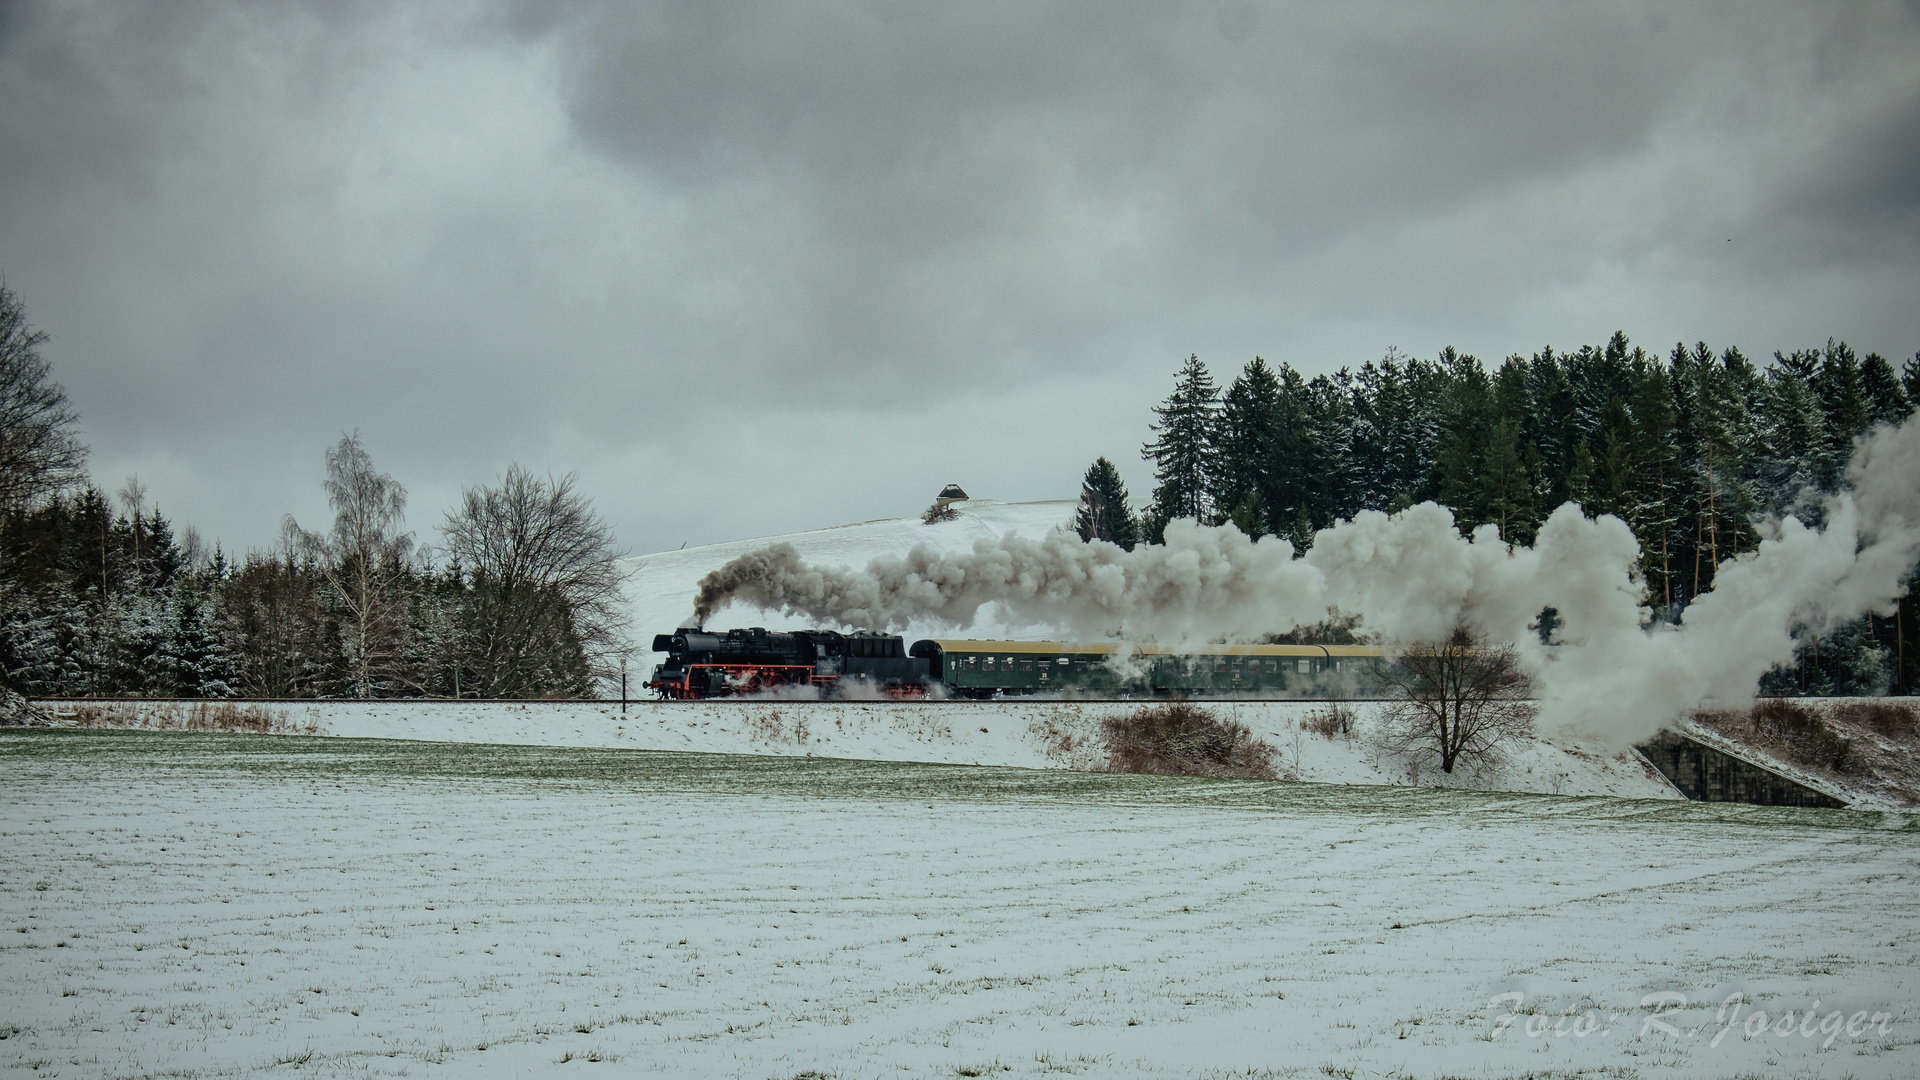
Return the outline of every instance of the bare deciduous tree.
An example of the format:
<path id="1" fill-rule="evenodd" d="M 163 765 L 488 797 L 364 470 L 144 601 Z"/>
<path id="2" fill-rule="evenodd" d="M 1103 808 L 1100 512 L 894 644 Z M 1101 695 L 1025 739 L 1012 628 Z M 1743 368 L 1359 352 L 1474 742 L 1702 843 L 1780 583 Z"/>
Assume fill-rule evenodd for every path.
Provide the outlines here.
<path id="1" fill-rule="evenodd" d="M 39 355 L 38 348 L 48 337 L 28 324 L 18 295 L 0 284 L 0 511 L 14 510 L 85 479 L 86 451 L 74 429 L 79 419 L 59 385 L 50 379 L 50 365 Z"/>
<path id="2" fill-rule="evenodd" d="M 499 485 L 466 490 L 460 507 L 442 525 L 447 556 L 470 577 L 472 590 L 464 620 L 464 666 L 474 674 L 473 690 L 486 696 L 510 697 L 561 692 L 589 692 L 595 679 L 614 677 L 623 642 L 617 553 L 610 528 L 595 514 L 588 500 L 574 490 L 575 476 L 538 478 L 517 464 L 510 466 Z"/>
<path id="3" fill-rule="evenodd" d="M 1444 641 L 1411 649 L 1386 671 L 1385 680 L 1399 691 L 1384 713 L 1386 740 L 1394 749 L 1409 753 L 1431 752 L 1439 758 L 1442 771 L 1450 774 L 1462 759 L 1472 760 L 1492 753 L 1502 742 L 1530 734 L 1537 710 L 1527 699 L 1531 687 L 1512 644 L 1491 644 L 1465 627 L 1457 627 Z"/>
<path id="4" fill-rule="evenodd" d="M 391 675 L 406 640 L 407 570 L 413 547 L 413 536 L 403 530 L 407 492 L 389 475 L 377 472 L 356 430 L 326 452 L 327 477 L 325 488 L 336 517 L 330 534 L 305 532 L 289 516 L 285 528 L 299 537 L 302 550 L 319 570 L 343 607 L 342 644 L 355 697 L 371 697 Z"/>
<path id="5" fill-rule="evenodd" d="M 144 538 L 147 485 L 135 474 L 130 474 L 117 493 L 117 498 L 121 503 L 131 525 L 134 544 L 133 557 L 136 573 L 144 567 Z"/>

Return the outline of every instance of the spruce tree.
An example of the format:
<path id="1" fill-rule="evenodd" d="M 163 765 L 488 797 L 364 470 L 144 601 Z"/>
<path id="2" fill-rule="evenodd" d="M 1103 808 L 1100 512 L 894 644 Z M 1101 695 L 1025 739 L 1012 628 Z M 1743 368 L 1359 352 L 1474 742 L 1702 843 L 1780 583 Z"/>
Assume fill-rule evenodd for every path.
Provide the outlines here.
<path id="1" fill-rule="evenodd" d="M 1593 479 L 1587 509 L 1590 514 L 1608 513 L 1626 519 L 1634 503 L 1633 489 L 1637 471 L 1637 440 L 1628 408 L 1622 394 L 1614 394 L 1604 409 L 1594 445 L 1596 449 Z"/>
<path id="2" fill-rule="evenodd" d="M 1680 520 L 1676 487 L 1679 455 L 1670 374 L 1658 357 L 1645 357 L 1637 374 L 1631 408 L 1639 451 L 1634 504 L 1627 519 L 1642 546 L 1642 563 L 1649 586 L 1649 601 L 1656 601 L 1663 618 L 1671 618 L 1676 613 L 1672 558 L 1676 527 Z"/>
<path id="3" fill-rule="evenodd" d="M 1281 417 L 1281 387 L 1278 379 L 1260 356 L 1254 357 L 1226 391 L 1220 417 L 1219 456 L 1213 503 L 1252 537 L 1274 531 L 1265 514 L 1266 494 L 1272 490 L 1271 467 L 1274 461 Z"/>
<path id="4" fill-rule="evenodd" d="M 1822 477 L 1822 491 L 1831 491 L 1839 482 L 1852 451 L 1853 439 L 1867 430 L 1871 423 L 1867 400 L 1863 392 L 1860 364 L 1854 351 L 1845 343 L 1829 339 L 1813 382 L 1825 420 L 1826 436 L 1825 468 Z"/>
<path id="5" fill-rule="evenodd" d="M 1351 401 L 1353 377 L 1344 369 L 1332 376 L 1317 376 L 1307 383 L 1302 420 L 1302 461 L 1310 520 L 1316 529 L 1331 526 L 1337 519 L 1348 518 L 1362 506 L 1358 497 L 1353 453 L 1356 419 Z"/>
<path id="6" fill-rule="evenodd" d="M 1177 372 L 1175 388 L 1163 404 L 1153 409 L 1158 421 L 1149 427 L 1158 438 L 1142 447 L 1143 458 L 1155 464 L 1154 514 L 1149 539 L 1157 543 L 1163 539 L 1165 524 L 1176 518 L 1191 518 L 1208 525 L 1217 520 L 1212 497 L 1218 472 L 1219 393 L 1206 367 L 1193 354 Z"/>
<path id="7" fill-rule="evenodd" d="M 1123 482 L 1115 466 L 1103 456 L 1090 466 L 1084 475 L 1081 503 L 1076 515 L 1075 529 L 1083 541 L 1098 539 L 1114 543 L 1129 551 L 1133 550 L 1138 541 L 1137 525 L 1128 505 L 1129 499 Z"/>
<path id="8" fill-rule="evenodd" d="M 1481 473 L 1486 454 L 1489 428 L 1492 415 L 1492 387 L 1484 369 L 1474 357 L 1458 354 L 1449 346 L 1440 354 L 1440 363 L 1448 378 L 1442 398 L 1438 453 L 1435 462 L 1435 484 L 1442 502 L 1451 508 L 1462 527 L 1468 528 L 1490 520 L 1484 503 Z"/>
<path id="9" fill-rule="evenodd" d="M 1816 393 L 1809 380 L 1810 366 L 1802 362 L 1803 353 L 1790 358 L 1776 355 L 1776 363 L 1767 371 L 1761 422 L 1762 445 L 1758 448 L 1758 492 L 1762 505 L 1777 515 L 1791 509 L 1805 491 L 1820 486 L 1828 470 L 1825 464 L 1828 443 L 1824 416 Z"/>
<path id="10" fill-rule="evenodd" d="M 1519 446 L 1517 422 L 1511 418 L 1503 418 L 1494 424 L 1489 436 L 1484 464 L 1479 477 L 1480 489 L 1476 497 L 1489 519 L 1498 527 L 1502 540 L 1515 543 L 1516 525 L 1529 519 L 1531 507 L 1531 484 Z"/>
<path id="11" fill-rule="evenodd" d="M 1914 403 L 1903 388 L 1889 361 L 1878 353 L 1869 353 L 1863 360 L 1861 368 L 1861 385 L 1866 404 L 1868 421 L 1873 424 L 1897 425 L 1913 411 Z"/>

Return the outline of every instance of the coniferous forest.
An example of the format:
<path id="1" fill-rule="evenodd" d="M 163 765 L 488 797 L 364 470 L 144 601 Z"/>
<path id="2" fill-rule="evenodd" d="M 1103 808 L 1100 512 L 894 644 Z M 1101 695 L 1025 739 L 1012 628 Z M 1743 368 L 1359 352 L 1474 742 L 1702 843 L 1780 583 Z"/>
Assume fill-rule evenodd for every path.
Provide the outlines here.
<path id="1" fill-rule="evenodd" d="M 1625 520 L 1640 541 L 1646 601 L 1655 619 L 1679 620 L 1691 599 L 1712 588 L 1715 565 L 1759 544 L 1756 520 L 1791 513 L 1819 525 L 1820 496 L 1841 486 L 1854 439 L 1879 423 L 1899 423 L 1920 403 L 1920 353 L 1899 366 L 1836 341 L 1755 361 L 1737 349 L 1678 344 L 1664 354 L 1644 350 L 1618 332 L 1603 346 L 1511 356 L 1494 367 L 1447 348 L 1432 360 L 1389 354 L 1358 369 L 1307 378 L 1283 362 L 1275 368 L 1256 356 L 1223 391 L 1197 356 L 1185 361 L 1142 449 L 1157 480 L 1148 506 L 1135 514 L 1114 466 L 1103 457 L 1085 473 L 1078 530 L 1083 537 L 1158 542 L 1172 518 L 1234 525 L 1252 536 L 1280 535 L 1304 550 L 1315 531 L 1367 508 L 1391 512 L 1427 499 L 1448 506 L 1464 530 L 1491 523 L 1508 542 L 1528 544 L 1545 516 L 1566 501 Z M 1825 636 L 1806 639 L 1794 666 L 1769 673 L 1763 691 L 1816 694 L 1912 693 L 1914 685 L 1913 598 L 1909 594 L 1891 617 L 1870 616 Z"/>
<path id="2" fill-rule="evenodd" d="M 323 483 L 336 518 L 313 531 L 288 518 L 274 547 L 235 557 L 171 522 L 134 478 L 110 495 L 88 477 L 75 414 L 46 364 L 18 296 L 0 286 L 0 680 L 26 696 L 503 697 L 590 696 L 624 651 L 613 536 L 569 478 L 540 478 L 515 465 L 495 485 L 471 489 L 439 524 L 439 544 L 424 552 L 406 527 L 406 490 L 376 467 L 355 433 L 325 452 Z M 1760 360 L 1699 344 L 1650 353 L 1617 334 L 1603 346 L 1511 356 L 1493 368 L 1447 348 L 1431 360 L 1399 355 L 1314 378 L 1256 357 L 1222 390 L 1197 356 L 1184 362 L 1142 448 L 1157 481 L 1148 505 L 1135 513 L 1117 469 L 1103 457 L 1085 472 L 1077 531 L 1126 546 L 1160 542 L 1168 521 L 1183 516 L 1309 546 L 1313 532 L 1366 508 L 1390 512 L 1429 499 L 1450 507 L 1463 529 L 1491 523 L 1508 542 L 1529 543 L 1544 516 L 1566 501 L 1622 518 L 1640 539 L 1646 601 L 1655 619 L 1679 620 L 1692 598 L 1712 588 L 1715 565 L 1758 544 L 1757 520 L 1790 512 L 1820 524 L 1819 496 L 1841 486 L 1854 439 L 1876 424 L 1900 422 L 1920 403 L 1920 353 L 1900 365 L 1837 341 Z M 1764 691 L 1807 694 L 1912 693 L 1916 673 L 1911 595 L 1888 617 L 1874 615 L 1804 643 L 1795 665 L 1769 673 Z"/>
<path id="3" fill-rule="evenodd" d="M 88 478 L 75 414 L 38 350 L 46 337 L 30 328 L 18 297 L 0 285 L 0 686 L 31 697 L 433 697 L 510 698 L 591 696 L 618 668 L 622 631 L 614 538 L 569 478 L 538 477 L 515 465 L 495 484 L 469 490 L 440 524 L 437 548 L 423 553 L 406 527 L 407 492 L 374 464 L 356 432 L 325 452 L 323 482 L 335 520 L 311 531 L 288 517 L 274 548 L 234 557 L 170 521 L 135 478 L 109 495 Z"/>

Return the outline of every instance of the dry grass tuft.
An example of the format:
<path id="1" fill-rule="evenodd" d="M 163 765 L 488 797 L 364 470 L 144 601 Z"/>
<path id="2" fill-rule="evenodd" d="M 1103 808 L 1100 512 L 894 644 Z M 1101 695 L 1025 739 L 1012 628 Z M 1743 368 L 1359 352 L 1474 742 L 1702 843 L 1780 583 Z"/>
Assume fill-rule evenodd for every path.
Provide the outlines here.
<path id="1" fill-rule="evenodd" d="M 1748 714 L 1749 737 L 1753 744 L 1778 752 L 1793 761 L 1842 773 L 1853 772 L 1856 764 L 1852 740 L 1833 730 L 1821 713 L 1796 700 L 1776 698 L 1758 702 Z"/>
<path id="2" fill-rule="evenodd" d="M 1304 731 L 1319 735 L 1330 740 L 1337 738 L 1352 738 L 1354 715 L 1350 706 L 1336 702 L 1310 711 L 1300 722 L 1300 728 Z"/>
<path id="3" fill-rule="evenodd" d="M 1910 738 L 1920 732 L 1920 718 L 1916 717 L 1915 707 L 1911 703 L 1886 700 L 1853 700 L 1832 707 L 1833 719 L 1862 727 L 1891 738 Z"/>
<path id="4" fill-rule="evenodd" d="M 1262 779 L 1277 778 L 1272 762 L 1277 752 L 1273 746 L 1254 738 L 1250 730 L 1237 722 L 1225 721 L 1186 701 L 1145 706 L 1130 713 L 1107 717 L 1101 724 L 1107 747 L 1107 771 L 1121 772 Z"/>
<path id="5" fill-rule="evenodd" d="M 50 710 L 54 726 L 99 729 L 130 729 L 170 731 L 295 735 L 317 735 L 325 733 L 316 722 L 295 723 L 285 711 L 259 704 L 216 701 L 151 703 L 135 701 L 102 701 L 66 704 Z"/>

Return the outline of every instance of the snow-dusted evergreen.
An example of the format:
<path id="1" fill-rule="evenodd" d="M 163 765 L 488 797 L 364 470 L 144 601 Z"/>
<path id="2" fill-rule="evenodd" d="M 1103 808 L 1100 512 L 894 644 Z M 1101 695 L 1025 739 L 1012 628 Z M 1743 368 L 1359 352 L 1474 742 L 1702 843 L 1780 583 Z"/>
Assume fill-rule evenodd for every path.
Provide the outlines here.
<path id="1" fill-rule="evenodd" d="M 1379 362 L 1308 379 L 1288 365 L 1252 359 L 1216 403 L 1212 378 L 1196 358 L 1186 361 L 1151 430 L 1158 438 L 1144 449 L 1158 481 L 1150 525 L 1185 515 L 1213 524 L 1231 522 L 1251 535 L 1280 535 L 1305 548 L 1315 532 L 1365 509 L 1393 511 L 1429 498 L 1450 508 L 1463 529 L 1491 523 L 1510 542 L 1531 543 L 1547 512 L 1567 501 L 1624 519 L 1640 539 L 1648 602 L 1659 618 L 1678 619 L 1695 596 L 1712 589 L 1717 565 L 1756 547 L 1758 519 L 1792 513 L 1818 524 L 1820 495 L 1841 485 L 1856 436 L 1908 416 L 1920 395 L 1920 353 L 1900 367 L 1876 353 L 1862 357 L 1843 342 L 1783 353 L 1757 365 L 1738 349 L 1678 344 L 1665 356 L 1633 346 L 1622 333 L 1600 346 L 1511 356 L 1493 368 L 1448 348 L 1429 361 L 1391 351 Z M 1920 673 L 1912 638 L 1914 603 L 1909 597 L 1894 617 L 1872 616 L 1806 644 L 1800 663 L 1769 678 L 1770 689 L 1826 693 L 1911 692 Z"/>

